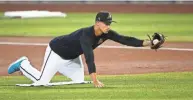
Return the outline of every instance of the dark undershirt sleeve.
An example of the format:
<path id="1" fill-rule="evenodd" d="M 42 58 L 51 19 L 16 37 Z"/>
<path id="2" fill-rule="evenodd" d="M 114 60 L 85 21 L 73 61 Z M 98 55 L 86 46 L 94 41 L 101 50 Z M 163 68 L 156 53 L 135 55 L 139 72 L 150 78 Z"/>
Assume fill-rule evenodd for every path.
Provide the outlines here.
<path id="1" fill-rule="evenodd" d="M 111 29 L 107 35 L 107 38 L 114 41 L 128 46 L 141 47 L 143 46 L 143 40 L 138 39 L 134 37 L 125 36 L 121 35 L 116 32 L 112 30 Z"/>
<path id="2" fill-rule="evenodd" d="M 89 74 L 96 72 L 96 69 L 94 61 L 94 55 L 91 42 L 89 37 L 87 36 L 83 36 L 80 38 L 80 42 L 83 52 L 83 53 L 85 57 L 88 68 Z"/>

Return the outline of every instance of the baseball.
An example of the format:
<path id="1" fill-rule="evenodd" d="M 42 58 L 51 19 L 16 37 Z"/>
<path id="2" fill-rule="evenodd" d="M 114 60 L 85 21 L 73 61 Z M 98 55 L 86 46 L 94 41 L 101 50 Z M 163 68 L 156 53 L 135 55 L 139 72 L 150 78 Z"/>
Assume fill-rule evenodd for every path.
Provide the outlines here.
<path id="1" fill-rule="evenodd" d="M 159 41 L 160 40 L 157 39 L 153 40 L 153 44 L 157 44 Z"/>

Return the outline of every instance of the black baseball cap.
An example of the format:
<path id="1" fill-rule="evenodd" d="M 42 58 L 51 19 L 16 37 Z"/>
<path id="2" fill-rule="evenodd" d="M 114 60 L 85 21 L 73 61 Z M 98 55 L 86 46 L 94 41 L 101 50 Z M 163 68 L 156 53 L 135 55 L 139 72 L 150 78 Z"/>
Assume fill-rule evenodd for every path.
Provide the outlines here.
<path id="1" fill-rule="evenodd" d="M 101 11 L 99 12 L 98 12 L 96 16 L 95 21 L 99 21 L 103 22 L 107 25 L 109 25 L 113 22 L 115 22 L 115 23 L 117 22 L 112 20 L 112 15 L 107 11 Z"/>

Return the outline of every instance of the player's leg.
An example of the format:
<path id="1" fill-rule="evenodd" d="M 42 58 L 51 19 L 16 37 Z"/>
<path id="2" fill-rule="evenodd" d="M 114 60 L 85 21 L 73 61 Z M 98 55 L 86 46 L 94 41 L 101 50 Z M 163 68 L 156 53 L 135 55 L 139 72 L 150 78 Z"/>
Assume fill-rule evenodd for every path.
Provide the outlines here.
<path id="1" fill-rule="evenodd" d="M 31 65 L 27 57 L 25 56 L 24 56 L 20 58 L 11 64 L 10 65 L 8 68 L 8 73 L 11 74 L 17 71 L 19 71 L 23 72 L 24 75 L 29 78 L 33 81 L 37 81 L 35 80 L 33 79 L 35 78 L 31 78 L 30 75 L 27 75 L 30 74 L 31 74 L 35 77 L 37 77 L 41 74 L 40 73 L 38 70 L 31 66 Z M 30 73 L 27 74 L 26 72 L 24 71 L 29 70 Z M 25 68 L 22 68 L 23 67 Z"/>
<path id="2" fill-rule="evenodd" d="M 40 75 L 40 71 L 39 71 L 31 65 L 31 64 L 29 60 L 25 60 L 21 63 L 20 70 L 23 74 L 25 76 L 34 82 L 37 81 L 36 78 L 37 80 Z"/>
<path id="3" fill-rule="evenodd" d="M 32 66 L 29 60 L 26 60 L 22 62 L 21 65 L 20 70 L 23 74 L 24 75 L 28 78 L 34 82 L 38 81 L 41 75 L 41 72 L 37 70 L 37 69 Z M 44 66 L 46 61 L 51 55 L 50 56 L 51 52 L 51 50 L 48 45 L 45 52 L 43 66 Z"/>
<path id="4" fill-rule="evenodd" d="M 81 56 L 80 56 L 72 60 L 70 60 L 70 62 L 66 65 L 65 63 L 65 65 L 60 67 L 59 72 L 65 76 L 66 76 L 71 79 L 72 79 L 72 81 L 79 83 L 84 82 L 84 65 L 83 65 Z"/>
<path id="5" fill-rule="evenodd" d="M 41 72 L 40 72 L 32 66 L 28 60 L 23 61 L 21 65 L 21 68 L 20 68 L 22 72 L 26 77 L 30 79 L 36 84 L 40 84 L 44 85 L 50 82 L 50 81 L 55 74 L 58 70 L 58 69 L 61 65 L 63 63 L 63 59 L 54 52 L 53 52 L 49 46 L 47 46 L 47 47 L 44 58 L 44 62 L 41 69 Z M 68 62 L 67 60 L 66 62 Z"/>
<path id="6" fill-rule="evenodd" d="M 63 66 L 63 64 L 67 63 L 71 60 L 63 60 L 59 55 L 52 51 L 50 55 L 51 55 L 47 61 L 46 60 L 41 70 L 41 74 L 39 80 L 35 83 L 39 84 L 43 84 L 41 83 L 45 84 L 49 83 L 53 76 L 54 76 L 61 66 Z"/>

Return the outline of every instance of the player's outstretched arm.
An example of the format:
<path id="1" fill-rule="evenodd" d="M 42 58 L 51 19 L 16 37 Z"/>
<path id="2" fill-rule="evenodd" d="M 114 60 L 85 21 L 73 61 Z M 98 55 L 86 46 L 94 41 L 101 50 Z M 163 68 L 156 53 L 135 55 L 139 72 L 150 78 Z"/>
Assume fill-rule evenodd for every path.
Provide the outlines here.
<path id="1" fill-rule="evenodd" d="M 143 43 L 144 48 L 146 46 L 151 46 L 151 41 L 149 40 L 144 40 Z"/>
<path id="2" fill-rule="evenodd" d="M 147 42 L 143 43 L 145 41 L 134 37 L 126 36 L 120 34 L 112 30 L 110 30 L 106 36 L 107 38 L 114 41 L 124 45 L 137 47 L 141 47 L 145 45 L 149 45 L 148 44 Z"/>
<path id="3" fill-rule="evenodd" d="M 107 36 L 107 38 L 119 43 L 129 46 L 141 47 L 146 46 L 150 46 L 151 49 L 158 49 L 162 47 L 162 45 L 165 41 L 165 36 L 162 34 L 158 33 L 154 33 L 151 40 L 151 38 L 149 35 L 148 35 L 150 39 L 150 40 L 143 40 L 133 37 L 132 37 L 121 35 L 116 32 L 112 30 L 110 30 Z"/>

